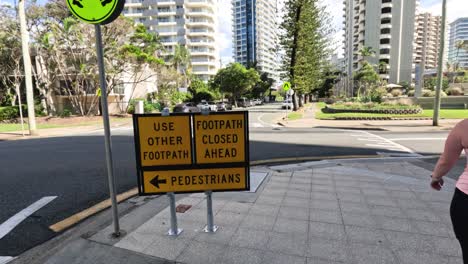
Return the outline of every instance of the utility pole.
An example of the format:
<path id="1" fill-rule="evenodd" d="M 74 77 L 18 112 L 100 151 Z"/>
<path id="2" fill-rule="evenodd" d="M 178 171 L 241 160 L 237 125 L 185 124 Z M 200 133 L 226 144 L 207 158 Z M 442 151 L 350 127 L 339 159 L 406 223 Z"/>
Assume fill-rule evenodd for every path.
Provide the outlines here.
<path id="1" fill-rule="evenodd" d="M 440 46 L 438 62 L 438 75 L 436 91 L 434 105 L 433 126 L 438 126 L 439 122 L 439 116 L 441 100 L 441 92 L 443 80 L 443 62 L 445 46 L 445 39 L 446 17 L 446 8 L 447 0 L 443 0 L 442 5 L 442 18 L 441 25 L 440 42 Z"/>
<path id="2" fill-rule="evenodd" d="M 28 32 L 26 27 L 25 4 L 25 0 L 20 0 L 18 3 L 18 11 L 20 22 L 21 39 L 22 45 L 23 60 L 25 75 L 26 90 L 26 94 L 28 113 L 28 122 L 30 135 L 37 135 L 35 116 L 34 101 L 33 92 L 32 77 L 31 62 L 29 50 L 29 39 Z"/>

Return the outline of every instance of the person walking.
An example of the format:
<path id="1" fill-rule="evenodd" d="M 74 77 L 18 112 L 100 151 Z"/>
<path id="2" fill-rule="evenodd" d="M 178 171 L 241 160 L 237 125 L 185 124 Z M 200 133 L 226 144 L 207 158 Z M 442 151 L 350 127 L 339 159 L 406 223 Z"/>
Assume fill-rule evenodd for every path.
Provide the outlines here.
<path id="1" fill-rule="evenodd" d="M 459 158 L 462 151 L 464 150 L 467 157 L 467 161 L 464 171 L 457 181 L 455 190 L 450 209 L 450 214 L 455 235 L 461 245 L 464 264 L 468 264 L 468 119 L 464 119 L 455 126 L 446 140 L 444 151 L 439 159 L 435 168 L 431 176 L 431 187 L 437 191 L 441 190 L 444 183 L 443 178 L 451 169 L 456 163 Z"/>

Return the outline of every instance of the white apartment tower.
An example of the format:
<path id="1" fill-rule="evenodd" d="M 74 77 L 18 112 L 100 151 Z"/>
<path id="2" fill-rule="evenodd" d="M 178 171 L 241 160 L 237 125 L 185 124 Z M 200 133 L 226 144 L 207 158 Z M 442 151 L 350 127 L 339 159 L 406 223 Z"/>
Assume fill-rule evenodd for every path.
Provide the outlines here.
<path id="1" fill-rule="evenodd" d="M 219 67 L 219 51 L 216 37 L 217 21 L 217 7 L 216 0 L 127 0 L 125 5 L 124 14 L 125 16 L 134 18 L 136 22 L 142 23 L 151 31 L 158 33 L 168 55 L 173 54 L 176 45 L 184 45 L 190 52 L 191 56 L 192 72 L 204 81 L 206 81 L 216 74 Z"/>
<path id="2" fill-rule="evenodd" d="M 415 18 L 415 27 L 413 53 L 413 62 L 414 66 L 418 64 L 424 65 L 424 70 L 436 69 L 438 64 L 438 57 L 440 46 L 440 37 L 441 23 L 442 21 L 441 16 L 435 16 L 430 13 L 420 13 Z"/>
<path id="3" fill-rule="evenodd" d="M 261 72 L 267 73 L 270 78 L 279 81 L 279 62 L 277 54 L 279 40 L 278 35 L 277 6 L 276 0 L 232 0 L 233 20 L 233 48 L 234 60 L 242 64 L 247 67 L 256 63 L 257 69 Z"/>
<path id="4" fill-rule="evenodd" d="M 408 26 L 414 24 L 417 0 L 344 0 L 344 28 L 345 34 L 344 47 L 345 63 L 348 76 L 352 76 L 354 71 L 358 70 L 362 64 L 358 63 L 364 58 L 358 54 L 363 47 L 370 47 L 376 52 L 375 56 L 366 58 L 371 64 L 378 66 L 381 62 L 387 65 L 386 70 L 379 71 L 381 78 L 386 80 L 390 83 L 398 83 L 404 81 L 411 82 L 411 75 L 413 55 L 413 48 L 414 26 Z"/>

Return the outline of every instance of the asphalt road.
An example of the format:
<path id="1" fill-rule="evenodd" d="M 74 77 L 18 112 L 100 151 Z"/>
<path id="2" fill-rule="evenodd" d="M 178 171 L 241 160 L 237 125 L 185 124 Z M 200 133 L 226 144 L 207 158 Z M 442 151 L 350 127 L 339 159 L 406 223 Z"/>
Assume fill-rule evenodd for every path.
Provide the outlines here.
<path id="1" fill-rule="evenodd" d="M 8 219 L 44 196 L 58 196 L 55 200 L 33 214 L 0 240 L 0 256 L 16 256 L 28 249 L 53 237 L 57 234 L 49 230 L 49 226 L 108 198 L 108 192 L 102 131 L 73 136 L 0 142 L 0 225 Z M 446 132 L 416 133 L 402 133 L 354 131 L 335 129 L 293 129 L 280 127 L 274 123 L 284 112 L 279 105 L 267 105 L 249 109 L 251 161 L 282 158 L 363 155 L 413 156 L 438 154 L 442 151 Z M 136 186 L 134 145 L 132 128 L 113 129 L 112 142 L 117 186 L 119 194 Z M 422 164 L 429 168 L 434 165 L 434 160 Z"/>

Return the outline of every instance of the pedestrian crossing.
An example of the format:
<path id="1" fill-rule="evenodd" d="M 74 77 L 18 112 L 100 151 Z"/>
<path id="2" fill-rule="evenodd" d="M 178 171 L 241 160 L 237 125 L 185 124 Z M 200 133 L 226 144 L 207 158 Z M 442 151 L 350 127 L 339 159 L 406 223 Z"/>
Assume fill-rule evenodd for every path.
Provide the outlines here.
<path id="1" fill-rule="evenodd" d="M 351 133 L 350 137 L 354 137 L 358 141 L 363 143 L 367 147 L 378 149 L 384 151 L 377 151 L 377 154 L 382 156 L 393 157 L 397 156 L 404 157 L 418 157 L 423 156 L 406 147 L 395 142 L 380 136 L 371 133 L 366 131 L 360 130 L 357 131 L 353 130 L 346 130 Z"/>

